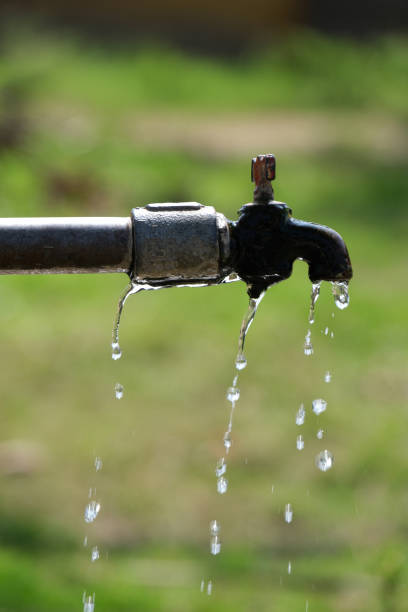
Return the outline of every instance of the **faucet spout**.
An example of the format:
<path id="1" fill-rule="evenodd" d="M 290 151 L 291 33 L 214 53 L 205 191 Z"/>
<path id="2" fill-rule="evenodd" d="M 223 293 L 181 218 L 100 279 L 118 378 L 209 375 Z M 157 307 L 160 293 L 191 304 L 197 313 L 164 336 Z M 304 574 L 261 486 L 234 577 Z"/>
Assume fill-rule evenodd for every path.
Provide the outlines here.
<path id="1" fill-rule="evenodd" d="M 329 227 L 306 222 L 293 218 L 291 209 L 285 204 L 268 197 L 274 190 L 267 188 L 267 181 L 275 177 L 275 161 L 273 155 L 260 155 L 252 161 L 252 176 L 255 183 L 254 202 L 241 207 L 239 220 L 231 225 L 233 262 L 232 267 L 247 284 L 250 297 L 256 298 L 270 286 L 291 276 L 294 261 L 298 259 L 306 261 L 309 266 L 309 277 L 312 282 L 325 281 L 349 281 L 352 277 L 352 268 L 346 245 L 340 235 Z"/>

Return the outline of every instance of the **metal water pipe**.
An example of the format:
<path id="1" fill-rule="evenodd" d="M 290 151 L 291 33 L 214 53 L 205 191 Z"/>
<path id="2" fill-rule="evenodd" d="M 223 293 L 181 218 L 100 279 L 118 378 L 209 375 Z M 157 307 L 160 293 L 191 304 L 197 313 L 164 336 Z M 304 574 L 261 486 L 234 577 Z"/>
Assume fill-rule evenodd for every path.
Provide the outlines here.
<path id="1" fill-rule="evenodd" d="M 309 277 L 313 282 L 322 280 L 345 281 L 351 278 L 352 270 L 346 246 L 340 235 L 330 228 L 294 219 L 286 204 L 275 201 L 271 182 L 275 177 L 275 159 L 273 155 L 260 155 L 252 160 L 252 179 L 255 184 L 254 201 L 241 207 L 238 221 L 231 221 L 212 207 L 190 202 L 184 203 L 158 203 L 132 209 L 130 217 L 0 218 L 0 274 L 95 273 L 125 272 L 136 282 L 159 286 L 183 284 L 217 284 L 234 272 L 248 284 L 248 293 L 254 298 L 269 286 L 290 276 L 294 260 L 303 258 L 309 265 Z"/>

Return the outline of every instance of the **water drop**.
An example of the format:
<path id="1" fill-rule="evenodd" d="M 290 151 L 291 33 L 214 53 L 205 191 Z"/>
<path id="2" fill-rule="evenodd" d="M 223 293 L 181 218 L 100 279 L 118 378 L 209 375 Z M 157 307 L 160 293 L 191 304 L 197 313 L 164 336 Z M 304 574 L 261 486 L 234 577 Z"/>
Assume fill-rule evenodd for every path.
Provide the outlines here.
<path id="1" fill-rule="evenodd" d="M 228 486 L 228 480 L 222 476 L 217 480 L 217 489 L 218 493 L 223 494 L 225 494 L 227 490 Z"/>
<path id="2" fill-rule="evenodd" d="M 201 592 L 204 592 L 204 588 L 205 584 L 204 580 L 201 580 L 200 589 Z"/>
<path id="3" fill-rule="evenodd" d="M 89 537 L 85 536 L 83 542 L 83 546 L 86 547 L 88 543 L 88 538 Z"/>
<path id="4" fill-rule="evenodd" d="M 314 318 L 315 306 L 320 294 L 320 289 L 321 283 L 322 282 L 312 283 L 311 302 L 309 314 L 309 323 L 312 324 L 314 323 Z"/>
<path id="5" fill-rule="evenodd" d="M 96 472 L 101 470 L 103 466 L 103 462 L 101 458 L 97 456 L 95 459 L 94 464 Z"/>
<path id="6" fill-rule="evenodd" d="M 216 465 L 215 472 L 216 476 L 219 477 L 223 475 L 225 473 L 227 469 L 227 465 L 225 462 L 224 458 L 220 458 L 217 463 Z"/>
<path id="7" fill-rule="evenodd" d="M 313 346 L 311 340 L 311 330 L 309 329 L 305 337 L 304 348 L 304 355 L 309 356 L 313 355 L 314 349 L 313 351 Z"/>
<path id="8" fill-rule="evenodd" d="M 324 430 L 323 429 L 319 429 L 317 432 L 316 437 L 319 439 L 323 439 L 324 434 Z"/>
<path id="9" fill-rule="evenodd" d="M 221 529 L 219 524 L 216 520 L 212 520 L 210 524 L 210 534 L 213 536 L 215 536 L 219 534 Z"/>
<path id="10" fill-rule="evenodd" d="M 296 442 L 296 446 L 298 450 L 303 450 L 304 448 L 304 440 L 302 435 L 298 435 L 297 438 Z"/>
<path id="11" fill-rule="evenodd" d="M 211 554 L 215 556 L 219 554 L 221 550 L 221 544 L 220 540 L 218 536 L 212 536 L 210 542 L 210 550 Z"/>
<path id="12" fill-rule="evenodd" d="M 224 445 L 227 452 L 227 454 L 232 445 L 231 431 L 229 430 L 227 430 L 224 435 L 223 441 L 224 439 Z"/>
<path id="13" fill-rule="evenodd" d="M 313 411 L 317 416 L 325 411 L 327 406 L 327 402 L 323 399 L 322 398 L 318 398 L 312 401 L 313 408 Z"/>
<path id="14" fill-rule="evenodd" d="M 95 597 L 94 593 L 93 596 L 87 596 L 85 592 L 83 595 L 83 602 L 84 606 L 83 608 L 83 612 L 94 612 Z"/>
<path id="15" fill-rule="evenodd" d="M 112 358 L 113 360 L 117 360 L 121 358 L 122 354 L 120 346 L 118 342 L 112 342 Z"/>
<path id="16" fill-rule="evenodd" d="M 288 570 L 287 570 L 289 575 L 291 574 L 292 570 L 292 565 L 290 560 L 288 563 Z"/>
<path id="17" fill-rule="evenodd" d="M 115 388 L 115 396 L 118 400 L 122 399 L 124 391 L 124 387 L 119 383 L 116 383 Z"/>
<path id="18" fill-rule="evenodd" d="M 304 404 L 302 403 L 299 408 L 296 415 L 296 425 L 300 426 L 304 424 L 305 420 L 306 413 L 304 408 Z"/>
<path id="19" fill-rule="evenodd" d="M 332 374 L 328 371 L 327 370 L 324 376 L 324 380 L 326 383 L 330 383 L 332 378 Z"/>
<path id="20" fill-rule="evenodd" d="M 245 355 L 242 353 L 238 353 L 237 357 L 236 358 L 235 365 L 236 369 L 240 371 L 244 369 L 247 365 L 247 361 Z"/>
<path id="21" fill-rule="evenodd" d="M 324 335 L 327 336 L 329 332 L 329 328 L 327 326 L 324 331 Z"/>
<path id="22" fill-rule="evenodd" d="M 209 582 L 208 580 L 207 589 L 207 595 L 210 596 L 212 594 L 213 584 L 211 580 Z"/>
<path id="23" fill-rule="evenodd" d="M 334 298 L 336 306 L 341 310 L 348 308 L 349 302 L 348 281 L 342 282 L 332 282 L 332 291 Z"/>
<path id="24" fill-rule="evenodd" d="M 271 487 L 271 492 L 273 495 L 275 488 L 275 487 L 273 484 Z"/>
<path id="25" fill-rule="evenodd" d="M 322 471 L 325 472 L 332 468 L 334 462 L 334 458 L 331 452 L 326 449 L 326 450 L 321 451 L 316 457 L 315 462 L 317 468 Z"/>
<path id="26" fill-rule="evenodd" d="M 291 523 L 293 519 L 293 512 L 292 507 L 290 503 L 289 503 L 285 505 L 284 519 L 286 523 Z"/>
<path id="27" fill-rule="evenodd" d="M 101 508 L 101 506 L 98 502 L 94 501 L 92 501 L 86 506 L 84 514 L 84 519 L 86 523 L 90 523 L 94 521 L 98 515 Z"/>
<path id="28" fill-rule="evenodd" d="M 91 555 L 91 561 L 94 562 L 100 558 L 100 555 L 99 550 L 97 546 L 95 546 L 92 548 Z"/>
<path id="29" fill-rule="evenodd" d="M 335 338 L 334 337 L 334 333 L 335 332 L 331 331 L 330 336 L 331 339 Z"/>
<path id="30" fill-rule="evenodd" d="M 240 391 L 236 386 L 228 387 L 226 399 L 232 403 L 238 401 L 238 400 L 240 396 Z"/>

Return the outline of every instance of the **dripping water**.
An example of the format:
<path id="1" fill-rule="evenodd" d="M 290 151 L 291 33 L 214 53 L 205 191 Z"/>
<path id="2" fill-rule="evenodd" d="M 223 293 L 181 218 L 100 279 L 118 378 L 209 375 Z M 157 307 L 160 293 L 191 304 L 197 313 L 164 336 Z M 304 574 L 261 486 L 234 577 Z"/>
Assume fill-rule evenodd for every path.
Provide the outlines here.
<path id="1" fill-rule="evenodd" d="M 238 350 L 235 362 L 235 372 L 231 386 L 227 390 L 226 398 L 231 404 L 229 419 L 227 427 L 223 437 L 223 442 L 226 454 L 228 454 L 232 445 L 232 430 L 233 418 L 236 404 L 240 397 L 240 391 L 237 385 L 238 384 L 239 374 L 247 365 L 247 361 L 244 352 L 245 342 L 248 331 L 252 324 L 258 308 L 265 294 L 265 291 L 257 298 L 250 298 L 248 308 L 241 324 L 238 345 Z M 218 460 L 215 472 L 217 477 L 217 491 L 221 494 L 225 494 L 228 487 L 228 480 L 224 477 L 227 467 L 224 457 Z"/>

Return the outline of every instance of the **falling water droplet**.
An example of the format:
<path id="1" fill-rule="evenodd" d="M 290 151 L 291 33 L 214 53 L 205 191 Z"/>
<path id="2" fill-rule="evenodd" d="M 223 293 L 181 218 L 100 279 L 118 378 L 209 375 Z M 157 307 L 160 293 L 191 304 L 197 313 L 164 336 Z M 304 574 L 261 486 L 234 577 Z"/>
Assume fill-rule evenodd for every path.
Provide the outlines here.
<path id="1" fill-rule="evenodd" d="M 235 386 L 233 386 L 228 388 L 227 393 L 227 400 L 232 403 L 238 401 L 238 400 L 240 396 L 240 390 Z"/>
<path id="2" fill-rule="evenodd" d="M 84 519 L 86 523 L 90 523 L 94 521 L 98 515 L 101 508 L 101 506 L 98 502 L 94 501 L 92 501 L 86 506 L 84 514 Z"/>
<path id="3" fill-rule="evenodd" d="M 324 335 L 327 336 L 329 332 L 329 328 L 327 326 L 324 331 Z"/>
<path id="4" fill-rule="evenodd" d="M 83 542 L 83 546 L 86 547 L 87 547 L 88 542 L 88 538 L 89 537 L 85 536 Z"/>
<path id="5" fill-rule="evenodd" d="M 318 469 L 324 472 L 325 472 L 332 468 L 334 462 L 334 458 L 331 452 L 326 449 L 326 450 L 321 451 L 316 457 L 315 462 Z"/>
<path id="6" fill-rule="evenodd" d="M 210 542 L 210 550 L 211 554 L 215 556 L 219 554 L 221 550 L 221 545 L 220 538 L 217 536 L 212 536 Z"/>
<path id="7" fill-rule="evenodd" d="M 309 356 L 313 355 L 314 349 L 313 351 L 313 346 L 311 340 L 311 330 L 309 329 L 305 337 L 304 348 L 304 355 Z"/>
<path id="8" fill-rule="evenodd" d="M 290 503 L 287 503 L 285 507 L 284 519 L 286 523 L 291 523 L 293 519 L 293 512 L 292 507 Z"/>
<path id="9" fill-rule="evenodd" d="M 227 454 L 232 445 L 232 441 L 231 432 L 230 430 L 227 430 L 224 435 L 223 441 L 224 439 L 224 445 L 227 452 Z"/>
<path id="10" fill-rule="evenodd" d="M 94 612 L 95 597 L 94 593 L 93 596 L 87 596 L 85 592 L 83 595 L 83 602 L 84 606 L 83 608 L 83 612 Z"/>
<path id="11" fill-rule="evenodd" d="M 97 456 L 95 459 L 94 464 L 96 472 L 101 470 L 103 466 L 103 462 L 101 458 Z"/>
<path id="12" fill-rule="evenodd" d="M 117 360 L 121 358 L 122 354 L 120 346 L 118 342 L 112 342 L 112 358 L 113 360 Z"/>
<path id="13" fill-rule="evenodd" d="M 220 527 L 219 523 L 215 520 L 214 520 L 210 522 L 210 534 L 214 536 L 218 535 L 220 532 Z"/>
<path id="14" fill-rule="evenodd" d="M 330 383 L 332 378 L 332 374 L 328 371 L 327 370 L 324 376 L 324 380 L 326 383 Z"/>
<path id="15" fill-rule="evenodd" d="M 204 591 L 204 588 L 205 584 L 204 580 L 201 580 L 200 589 L 200 590 L 203 594 Z"/>
<path id="16" fill-rule="evenodd" d="M 242 353 L 238 353 L 237 357 L 236 358 L 235 365 L 236 369 L 240 371 L 244 369 L 247 365 L 247 361 L 245 355 Z"/>
<path id="17" fill-rule="evenodd" d="M 288 563 L 288 574 L 290 575 L 292 571 L 292 565 L 290 560 Z"/>
<path id="18" fill-rule="evenodd" d="M 227 479 L 222 476 L 217 480 L 217 489 L 218 493 L 223 494 L 225 494 L 227 490 L 228 486 L 228 482 Z"/>
<path id="19" fill-rule="evenodd" d="M 95 546 L 92 548 L 91 555 L 91 561 L 93 562 L 97 561 L 100 557 L 100 555 L 99 550 L 97 546 Z"/>
<path id="20" fill-rule="evenodd" d="M 298 450 L 303 450 L 304 448 L 304 439 L 302 435 L 298 435 L 296 441 L 296 446 Z"/>
<path id="21" fill-rule="evenodd" d="M 332 282 L 332 292 L 334 297 L 335 303 L 338 308 L 342 310 L 348 307 L 349 303 L 348 281 L 342 282 Z"/>
<path id="22" fill-rule="evenodd" d="M 115 386 L 115 396 L 118 400 L 122 399 L 124 392 L 124 388 L 120 383 L 116 383 Z"/>
<path id="23" fill-rule="evenodd" d="M 302 403 L 299 408 L 296 415 L 296 425 L 300 426 L 304 424 L 305 420 L 306 413 L 304 408 L 304 404 Z"/>
<path id="24" fill-rule="evenodd" d="M 316 437 L 319 439 L 323 439 L 324 435 L 324 431 L 323 429 L 319 429 L 317 432 Z"/>
<path id="25" fill-rule="evenodd" d="M 320 294 L 320 290 L 321 282 L 317 282 L 312 284 L 311 301 L 310 309 L 309 314 L 309 323 L 313 325 L 314 321 L 315 306 Z"/>
<path id="26" fill-rule="evenodd" d="M 207 595 L 210 596 L 211 596 L 213 588 L 213 584 L 211 580 L 209 582 L 208 580 L 207 589 Z"/>
<path id="27" fill-rule="evenodd" d="M 327 406 L 327 402 L 323 399 L 322 398 L 318 398 L 312 401 L 313 408 L 313 411 L 317 416 L 325 411 Z"/>
<path id="28" fill-rule="evenodd" d="M 330 333 L 330 338 L 333 339 L 334 337 L 334 333 L 332 330 Z"/>
<path id="29" fill-rule="evenodd" d="M 225 473 L 227 469 L 227 465 L 225 462 L 224 458 L 220 458 L 217 463 L 216 465 L 215 472 L 216 476 L 219 477 L 223 475 Z"/>

